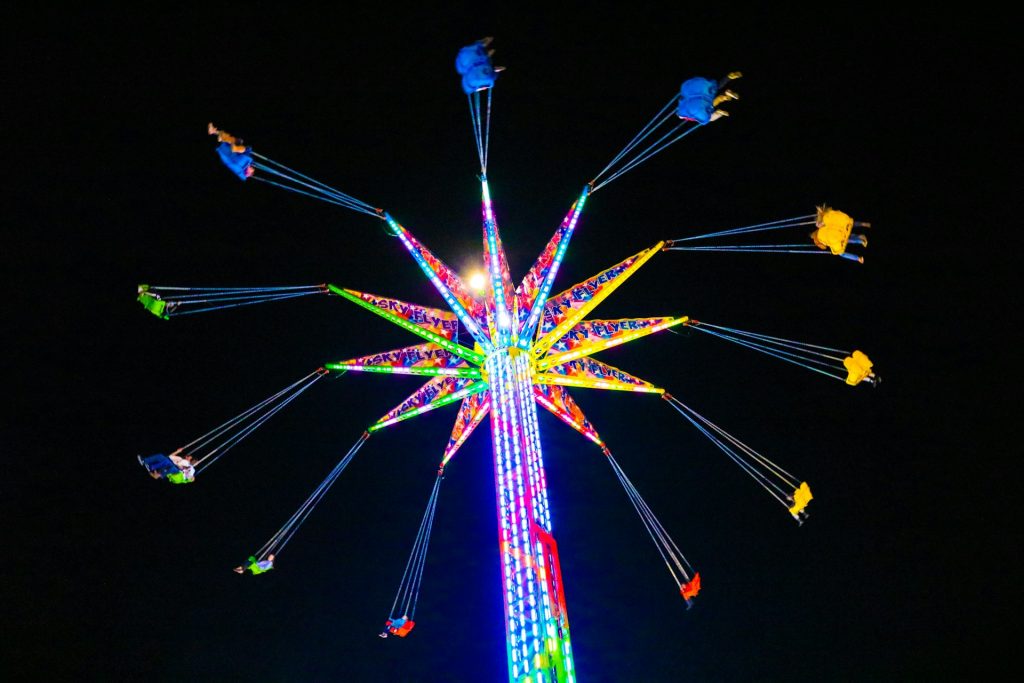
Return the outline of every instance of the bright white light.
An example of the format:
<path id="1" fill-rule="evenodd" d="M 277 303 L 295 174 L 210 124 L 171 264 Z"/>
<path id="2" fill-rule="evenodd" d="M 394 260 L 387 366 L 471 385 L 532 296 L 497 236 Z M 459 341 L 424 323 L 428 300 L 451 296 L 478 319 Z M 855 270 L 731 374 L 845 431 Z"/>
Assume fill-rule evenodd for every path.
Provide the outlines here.
<path id="1" fill-rule="evenodd" d="M 470 275 L 469 281 L 469 285 L 476 293 L 483 293 L 487 283 L 487 278 L 484 273 L 477 271 Z"/>

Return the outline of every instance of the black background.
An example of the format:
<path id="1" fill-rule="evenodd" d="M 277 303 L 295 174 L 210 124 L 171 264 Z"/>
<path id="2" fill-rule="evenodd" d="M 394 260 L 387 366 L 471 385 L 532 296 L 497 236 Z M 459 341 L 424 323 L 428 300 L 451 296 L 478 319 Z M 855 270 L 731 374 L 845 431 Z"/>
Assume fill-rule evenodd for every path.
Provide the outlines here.
<path id="1" fill-rule="evenodd" d="M 134 302 L 137 282 L 171 285 L 289 285 L 328 282 L 429 305 L 442 304 L 406 253 L 369 218 L 233 177 L 219 163 L 204 127 L 212 120 L 269 156 L 389 211 L 449 264 L 464 273 L 480 261 L 478 189 L 469 117 L 451 62 L 459 46 L 492 34 L 503 73 L 495 90 L 489 177 L 514 279 L 526 272 L 579 190 L 689 76 L 744 71 L 731 114 L 598 192 L 588 204 L 555 288 L 566 287 L 662 239 L 808 213 L 823 201 L 873 223 L 864 266 L 833 258 L 669 252 L 656 257 L 593 314 L 601 319 L 676 314 L 788 338 L 866 350 L 885 382 L 852 388 L 709 337 L 663 334 L 602 354 L 601 359 L 661 386 L 812 484 L 811 520 L 801 528 L 679 416 L 654 397 L 576 390 L 573 395 L 704 580 L 704 591 L 688 612 L 599 451 L 543 411 L 540 420 L 580 681 L 960 680 L 1016 668 L 999 642 L 1019 607 L 1020 518 L 1009 503 L 1019 482 L 1009 322 L 1017 284 L 1012 195 L 1000 191 L 1020 136 L 995 134 L 1010 94 L 997 17 L 900 13 L 637 6 L 615 10 L 384 9 L 95 13 L 7 12 L 4 69 L 8 171 L 5 228 L 8 286 L 5 524 L 3 667 L 12 678 L 39 680 L 504 681 L 505 655 L 487 426 L 454 459 L 442 493 L 414 632 L 406 639 L 378 640 L 455 413 L 455 407 L 395 426 L 372 438 L 267 576 L 241 578 L 230 571 L 285 520 L 366 427 L 417 387 L 416 379 L 373 375 L 324 380 L 188 487 L 168 487 L 147 479 L 134 456 L 171 450 L 326 362 L 417 342 L 343 300 L 319 297 L 162 322 Z"/>

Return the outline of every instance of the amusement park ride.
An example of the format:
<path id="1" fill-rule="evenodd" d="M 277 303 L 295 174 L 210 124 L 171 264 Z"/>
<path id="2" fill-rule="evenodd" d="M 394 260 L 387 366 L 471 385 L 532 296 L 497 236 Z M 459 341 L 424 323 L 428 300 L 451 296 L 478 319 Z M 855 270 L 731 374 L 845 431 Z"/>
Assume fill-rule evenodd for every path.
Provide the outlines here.
<path id="1" fill-rule="evenodd" d="M 222 162 L 243 181 L 256 180 L 377 218 L 408 252 L 450 310 L 430 308 L 331 284 L 281 287 L 178 287 L 139 285 L 139 300 L 150 313 L 165 318 L 317 294 L 344 298 L 421 338 L 422 344 L 329 363 L 170 454 L 139 458 L 152 477 L 186 484 L 325 375 L 353 371 L 421 375 L 429 381 L 368 428 L 297 511 L 237 572 L 259 574 L 269 571 L 292 537 L 364 444 L 378 430 L 456 402 L 462 401 L 383 636 L 406 637 L 415 626 L 414 618 L 437 501 L 446 466 L 472 432 L 490 415 L 509 680 L 514 682 L 569 683 L 576 680 L 570 626 L 548 496 L 537 411 L 539 404 L 599 447 L 622 484 L 688 606 L 700 591 L 700 579 L 568 392 L 568 387 L 659 394 L 802 524 L 812 495 L 808 485 L 656 385 L 592 358 L 599 352 L 679 325 L 747 347 L 853 385 L 878 382 L 869 359 L 860 350 L 848 351 L 705 323 L 685 316 L 608 320 L 586 319 L 591 311 L 659 252 L 673 250 L 831 254 L 863 263 L 863 258 L 847 252 L 848 244 L 868 245 L 852 228 L 866 225 L 824 205 L 809 215 L 660 242 L 630 256 L 582 282 L 552 295 L 555 278 L 586 204 L 595 192 L 687 135 L 727 115 L 722 106 L 739 97 L 728 86 L 741 75 L 735 71 L 718 81 L 691 77 L 652 120 L 581 191 L 558 228 L 519 285 L 514 287 L 492 205 L 487 170 L 492 92 L 500 67 L 493 67 L 489 38 L 460 49 L 455 64 L 468 99 L 480 169 L 485 275 L 466 282 L 388 213 L 258 154 L 244 142 L 210 124 Z M 796 236 L 782 244 L 735 242 L 772 231 Z"/>

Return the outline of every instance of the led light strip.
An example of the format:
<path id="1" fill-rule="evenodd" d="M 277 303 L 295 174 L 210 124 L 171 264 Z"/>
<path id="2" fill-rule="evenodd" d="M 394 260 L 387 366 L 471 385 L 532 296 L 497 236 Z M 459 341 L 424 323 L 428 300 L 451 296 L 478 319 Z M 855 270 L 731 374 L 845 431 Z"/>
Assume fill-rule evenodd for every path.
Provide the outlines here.
<path id="1" fill-rule="evenodd" d="M 373 432 L 385 427 L 449 404 L 466 396 L 485 390 L 488 385 L 484 382 L 476 382 L 450 395 L 440 398 L 425 405 L 385 421 L 376 423 L 368 428 L 367 432 Z"/>
<path id="2" fill-rule="evenodd" d="M 652 385 L 637 385 L 621 382 L 602 380 L 585 380 L 554 374 L 537 374 L 534 379 L 535 383 L 591 388 L 648 393 L 663 394 L 666 390 Z"/>
<path id="3" fill-rule="evenodd" d="M 521 639 L 515 613 L 515 595 L 522 592 L 519 573 L 520 563 L 518 548 L 518 537 L 519 519 L 514 492 L 512 465 L 508 450 L 506 420 L 505 377 L 498 358 L 490 358 L 487 363 L 487 371 L 492 384 L 492 412 L 493 444 L 495 454 L 499 520 L 501 525 L 503 568 L 505 595 L 505 610 L 508 628 L 508 650 L 509 664 L 518 678 Z"/>
<path id="4" fill-rule="evenodd" d="M 578 347 L 572 350 L 538 360 L 537 365 L 538 370 L 542 370 L 582 357 L 591 355 L 598 352 L 660 331 L 690 321 L 686 315 L 665 322 L 635 331 L 617 338 L 613 338 Z"/>
<path id="5" fill-rule="evenodd" d="M 569 414 L 551 402 L 544 396 L 535 393 L 535 399 L 558 418 L 585 436 L 599 446 L 604 446 L 603 441 L 599 438 L 591 431 L 586 429 Z"/>
<path id="6" fill-rule="evenodd" d="M 508 655 L 513 678 L 533 673 L 544 646 L 540 630 L 541 611 L 538 604 L 537 576 L 528 510 L 533 510 L 532 495 L 536 480 L 528 483 L 532 445 L 527 436 L 528 418 L 518 400 L 521 391 L 513 360 L 507 351 L 494 354 L 486 363 L 492 389 L 492 422 L 495 432 L 496 473 L 498 484 L 498 510 L 501 523 L 503 568 L 506 597 L 506 613 L 508 620 Z"/>
<path id="7" fill-rule="evenodd" d="M 661 241 L 652 247 L 640 253 L 631 265 L 613 279 L 604 283 L 604 287 L 582 306 L 574 311 L 564 320 L 534 345 L 534 354 L 538 356 L 547 351 L 554 343 L 560 339 L 576 324 L 627 280 L 656 253 L 660 250 L 665 242 Z"/>
<path id="8" fill-rule="evenodd" d="M 450 308 L 454 312 L 461 322 L 486 351 L 493 350 L 490 341 L 473 318 L 444 283 L 440 279 L 436 272 L 424 258 L 410 239 L 409 233 L 385 212 L 385 220 L 402 242 L 424 273 L 442 296 Z"/>
<path id="9" fill-rule="evenodd" d="M 482 405 L 478 407 L 476 412 L 470 421 L 464 428 L 456 443 L 446 450 L 441 463 L 442 467 L 446 465 L 488 413 L 490 409 L 490 403 L 489 398 L 485 396 Z"/>
<path id="10" fill-rule="evenodd" d="M 484 230 L 488 248 L 489 260 L 488 268 L 490 275 L 493 294 L 493 305 L 495 313 L 495 322 L 498 333 L 498 338 L 492 341 L 499 347 L 507 346 L 510 342 L 511 328 L 511 319 L 504 284 L 503 270 L 501 266 L 501 252 L 497 240 L 497 227 L 494 217 L 488 182 L 484 177 L 482 181 L 482 187 Z"/>
<path id="11" fill-rule="evenodd" d="M 480 368 L 446 368 L 424 367 L 381 366 L 335 363 L 324 364 L 325 369 L 336 371 L 346 370 L 367 372 L 430 376 L 445 376 L 480 379 L 482 375 Z"/>
<path id="12" fill-rule="evenodd" d="M 554 258 L 545 276 L 544 281 L 536 298 L 532 305 L 530 314 L 525 324 L 519 333 L 518 346 L 524 350 L 528 349 L 547 300 L 555 277 L 557 273 L 580 215 L 589 193 L 589 187 L 585 186 L 570 215 L 566 217 L 568 225 L 556 251 Z"/>
<path id="13" fill-rule="evenodd" d="M 482 364 L 484 360 L 484 355 L 450 340 L 432 331 L 373 305 L 361 298 L 355 290 L 348 290 L 329 284 L 330 291 L 349 300 L 403 328 L 443 348 L 453 354 L 478 365 Z"/>
<path id="14" fill-rule="evenodd" d="M 515 362 L 520 405 L 527 428 L 529 444 L 528 456 L 534 493 L 533 498 L 536 527 L 550 535 L 551 523 L 539 430 L 528 354 L 516 354 Z M 571 670 L 571 654 L 567 661 L 558 647 L 557 624 L 551 605 L 554 598 L 550 595 L 545 566 L 545 545 L 534 535 L 536 550 L 534 571 L 540 595 L 541 605 L 533 604 L 536 614 L 533 635 L 540 638 L 534 657 L 534 666 L 544 671 L 537 671 L 536 680 L 545 682 L 549 671 L 562 668 L 567 672 Z"/>

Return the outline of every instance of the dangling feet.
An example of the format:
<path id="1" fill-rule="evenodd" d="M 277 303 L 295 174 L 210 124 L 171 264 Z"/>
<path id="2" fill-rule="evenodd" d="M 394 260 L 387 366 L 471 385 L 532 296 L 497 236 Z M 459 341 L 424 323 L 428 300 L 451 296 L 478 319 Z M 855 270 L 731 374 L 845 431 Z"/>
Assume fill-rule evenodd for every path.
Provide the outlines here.
<path id="1" fill-rule="evenodd" d="M 723 102 L 731 100 L 736 100 L 740 99 L 739 95 L 733 91 L 727 89 L 716 96 L 713 101 L 713 106 L 717 107 L 717 106 Z"/>
<path id="2" fill-rule="evenodd" d="M 733 71 L 728 74 L 722 78 L 718 82 L 718 90 L 721 90 L 726 87 L 726 85 L 732 81 L 742 77 L 742 73 L 738 71 Z"/>

